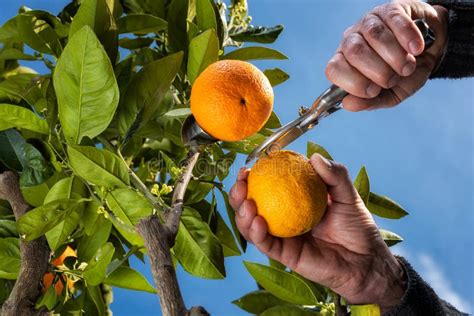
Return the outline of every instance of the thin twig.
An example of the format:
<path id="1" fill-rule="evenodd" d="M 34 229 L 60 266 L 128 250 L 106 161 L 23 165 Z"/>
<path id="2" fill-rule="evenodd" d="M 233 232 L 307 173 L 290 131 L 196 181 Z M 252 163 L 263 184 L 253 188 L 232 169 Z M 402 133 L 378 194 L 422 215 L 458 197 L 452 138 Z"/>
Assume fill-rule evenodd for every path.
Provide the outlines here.
<path id="1" fill-rule="evenodd" d="M 195 166 L 198 160 L 200 154 L 200 150 L 190 150 L 186 159 L 183 164 L 184 169 L 176 182 L 174 191 L 173 193 L 171 209 L 166 215 L 166 226 L 169 230 L 173 241 L 178 231 L 180 219 L 182 213 L 184 200 L 184 196 L 188 185 L 192 177 L 192 173 Z"/>
<path id="2" fill-rule="evenodd" d="M 3 304 L 0 314 L 4 316 L 25 315 L 48 315 L 44 309 L 35 310 L 35 303 L 41 294 L 41 284 L 43 276 L 47 270 L 50 252 L 45 236 L 42 236 L 32 241 L 27 241 L 20 239 L 21 266 L 19 274 L 13 289 L 8 298 Z M 8 201 L 13 210 L 16 221 L 22 216 L 27 213 L 30 207 L 26 202 L 21 194 L 18 177 L 14 172 L 6 171 L 0 175 L 0 199 Z"/>

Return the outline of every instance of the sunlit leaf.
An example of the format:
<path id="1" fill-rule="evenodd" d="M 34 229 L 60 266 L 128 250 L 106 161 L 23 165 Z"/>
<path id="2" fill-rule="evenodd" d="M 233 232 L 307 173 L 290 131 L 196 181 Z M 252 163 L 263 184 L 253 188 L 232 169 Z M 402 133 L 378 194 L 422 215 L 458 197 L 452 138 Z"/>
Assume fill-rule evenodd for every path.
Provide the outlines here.
<path id="1" fill-rule="evenodd" d="M 128 189 L 120 189 L 114 190 L 109 193 L 106 198 L 108 206 L 117 217 L 123 221 L 128 224 L 133 225 L 137 224 L 141 219 L 153 214 L 153 208 L 148 201 L 141 195 L 137 192 L 127 188 Z"/>
<path id="2" fill-rule="evenodd" d="M 248 42 L 269 43 L 273 43 L 277 39 L 279 35 L 283 30 L 283 25 L 278 25 L 273 27 L 261 27 L 263 26 L 252 27 L 230 34 L 230 37 L 234 40 L 240 42 Z"/>
<path id="3" fill-rule="evenodd" d="M 20 253 L 19 238 L 8 237 L 10 238 L 0 238 L 0 279 L 9 279 L 14 280 L 17 276 L 20 269 L 20 265 L 21 261 L 20 257 Z"/>
<path id="4" fill-rule="evenodd" d="M 278 68 L 272 68 L 274 69 L 270 69 L 264 70 L 264 73 L 269 80 L 271 85 L 274 87 L 284 82 L 289 79 L 289 75 L 285 72 L 282 70 Z"/>
<path id="5" fill-rule="evenodd" d="M 9 104 L 0 104 L 0 131 L 12 128 L 21 128 L 37 132 L 43 134 L 48 134 L 49 130 L 46 120 L 43 119 L 31 111 L 23 107 Z"/>
<path id="6" fill-rule="evenodd" d="M 365 205 L 367 205 L 369 201 L 370 189 L 370 184 L 368 175 L 365 166 L 363 166 L 360 170 L 354 182 L 354 185 Z"/>
<path id="7" fill-rule="evenodd" d="M 321 146 L 317 144 L 312 142 L 308 142 L 307 145 L 307 157 L 310 158 L 313 154 L 317 153 L 321 155 L 325 158 L 329 160 L 334 160 L 330 154 L 328 153 L 326 149 Z"/>
<path id="8" fill-rule="evenodd" d="M 264 288 L 272 294 L 281 299 L 291 303 L 303 305 L 315 305 L 318 301 L 311 289 L 307 284 L 297 277 L 288 272 L 260 264 L 244 261 L 245 266 L 254 279 Z"/>
<path id="9" fill-rule="evenodd" d="M 88 285 L 93 285 L 91 286 L 99 285 L 105 279 L 107 267 L 111 260 L 115 249 L 112 243 L 107 243 L 98 250 L 92 259 L 88 262 L 86 267 L 82 274 Z"/>
<path id="10" fill-rule="evenodd" d="M 368 209 L 371 213 L 381 217 L 393 219 L 398 219 L 407 215 L 409 213 L 405 210 L 398 204 L 396 202 L 385 196 L 383 196 L 370 192 L 369 199 L 367 206 Z"/>
<path id="11" fill-rule="evenodd" d="M 189 54 L 187 66 L 187 73 L 189 80 L 193 83 L 199 74 L 209 65 L 214 62 L 218 60 L 219 46 L 218 38 L 214 29 L 210 29 L 195 37 L 191 42 L 189 46 Z"/>
<path id="12" fill-rule="evenodd" d="M 227 54 L 222 57 L 224 59 L 234 59 L 247 61 L 250 60 L 273 59 L 287 59 L 287 56 L 276 50 L 265 47 L 260 47 L 254 46 L 256 47 L 246 47 L 237 49 Z"/>
<path id="13" fill-rule="evenodd" d="M 67 141 L 72 144 L 79 144 L 84 137 L 93 138 L 103 132 L 111 122 L 119 101 L 119 91 L 110 60 L 94 33 L 88 26 L 84 26 L 71 37 L 58 62 L 53 75 L 53 81 L 59 108 L 59 118 Z"/>
<path id="14" fill-rule="evenodd" d="M 282 305 L 288 305 L 289 303 L 276 297 L 269 292 L 265 290 L 256 290 L 258 291 L 251 292 L 232 302 L 234 304 L 246 311 L 253 314 L 261 314 L 266 310 L 272 307 Z"/>
<path id="15" fill-rule="evenodd" d="M 210 29 L 213 29 L 217 31 L 217 26 L 216 17 L 213 6 L 210 0 L 196 0 L 196 17 L 198 28 L 203 31 Z"/>
<path id="16" fill-rule="evenodd" d="M 127 168 L 123 161 L 116 155 L 106 150 L 101 150 L 94 147 L 84 146 L 69 146 L 67 150 L 72 168 L 77 175 L 90 182 L 96 185 L 107 187 L 123 187 L 130 182 Z"/>
<path id="17" fill-rule="evenodd" d="M 131 268 L 124 266 L 119 267 L 104 280 L 104 283 L 117 287 L 121 288 L 152 293 L 156 293 L 156 291 L 150 283 L 146 280 L 144 276 L 137 271 Z"/>
<path id="18" fill-rule="evenodd" d="M 222 249 L 218 239 L 212 232 L 207 224 L 203 222 L 198 212 L 186 206 L 181 217 L 181 221 L 173 251 L 177 259 L 186 271 L 194 275 L 205 278 L 214 279 L 221 279 L 225 277 L 224 259 Z"/>
<path id="19" fill-rule="evenodd" d="M 382 237 L 385 242 L 389 247 L 399 243 L 403 241 L 403 238 L 399 235 L 393 232 L 387 230 L 381 229 L 379 229 L 379 231 Z"/>

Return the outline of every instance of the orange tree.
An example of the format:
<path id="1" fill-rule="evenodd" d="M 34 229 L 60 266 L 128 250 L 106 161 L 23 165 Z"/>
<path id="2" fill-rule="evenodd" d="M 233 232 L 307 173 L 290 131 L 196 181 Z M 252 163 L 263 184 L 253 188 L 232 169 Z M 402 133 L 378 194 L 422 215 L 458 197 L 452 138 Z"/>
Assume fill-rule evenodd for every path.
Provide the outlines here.
<path id="1" fill-rule="evenodd" d="M 204 0 L 74 0 L 56 15 L 48 12 L 24 7 L 0 28 L 0 277 L 1 315 L 34 315 L 48 312 L 104 315 L 108 313 L 111 286 L 159 294 L 163 315 L 207 314 L 202 307 L 187 308 L 180 293 L 174 267 L 179 264 L 189 273 L 201 278 L 220 279 L 225 277 L 224 257 L 240 255 L 247 247 L 233 223 L 234 216 L 222 183 L 238 153 L 246 154 L 281 124 L 274 113 L 260 132 L 242 141 L 217 143 L 203 147 L 185 148 L 181 138 L 182 122 L 190 114 L 189 105 L 191 87 L 198 75 L 210 64 L 221 59 L 253 60 L 266 59 L 286 59 L 286 55 L 261 45 L 275 42 L 283 27 L 251 27 L 246 0 L 235 0 L 228 4 Z M 246 267 L 259 284 L 258 289 L 233 302 L 250 313 L 270 315 L 304 315 L 333 314 L 339 302 L 330 291 L 288 270 L 271 260 L 269 265 L 246 262 Z M 400 218 L 407 213 L 391 200 L 370 192 L 368 177 L 363 167 L 356 180 L 356 185 L 371 211 L 378 215 L 391 218 Z M 149 256 L 156 289 L 138 272 L 129 265 L 131 255 L 143 260 L 145 255 Z M 274 86 L 288 80 L 288 75 L 277 67 L 263 71 Z M 23 60 L 41 63 L 50 71 L 41 75 L 21 64 Z M 308 155 L 317 152 L 328 155 L 321 146 L 308 142 Z M 395 234 L 382 230 L 383 237 L 392 244 L 402 239 Z M 75 255 L 63 255 L 65 248 Z M 244 47 L 245 42 L 255 43 Z"/>

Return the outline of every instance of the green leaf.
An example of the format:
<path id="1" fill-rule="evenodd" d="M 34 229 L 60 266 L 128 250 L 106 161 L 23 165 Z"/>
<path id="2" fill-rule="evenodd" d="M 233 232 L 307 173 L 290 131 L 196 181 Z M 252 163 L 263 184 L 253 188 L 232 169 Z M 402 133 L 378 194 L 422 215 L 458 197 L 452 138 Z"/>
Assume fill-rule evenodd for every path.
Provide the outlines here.
<path id="1" fill-rule="evenodd" d="M 92 259 L 88 262 L 86 267 L 83 272 L 83 276 L 88 285 L 96 286 L 103 282 L 105 278 L 106 274 L 106 270 L 113 256 L 115 249 L 112 243 L 108 242 L 98 250 Z"/>
<path id="2" fill-rule="evenodd" d="M 34 240 L 47 232 L 57 225 L 66 218 L 78 203 L 84 203 L 80 200 L 63 199 L 65 200 L 57 200 L 31 210 L 19 218 L 17 227 L 20 234 L 25 235 L 25 239 L 28 241 Z"/>
<path id="3" fill-rule="evenodd" d="M 34 207 L 38 207 L 44 204 L 44 200 L 49 191 L 56 182 L 65 177 L 65 175 L 60 172 L 56 172 L 50 177 L 45 181 L 39 184 L 33 186 L 25 187 L 21 187 L 21 191 L 23 196 L 29 205 Z"/>
<path id="4" fill-rule="evenodd" d="M 45 306 L 48 310 L 52 311 L 57 302 L 57 296 L 55 292 L 55 288 L 54 286 L 50 286 L 46 291 L 38 300 L 35 305 L 35 308 L 39 309 L 43 306 Z"/>
<path id="5" fill-rule="evenodd" d="M 79 199 L 85 197 L 86 193 L 86 189 L 83 183 L 76 177 L 72 176 L 60 180 L 53 185 L 46 196 L 44 200 L 45 204 L 58 200 L 65 199 Z"/>
<path id="6" fill-rule="evenodd" d="M 16 222 L 11 220 L 4 219 L 0 219 L 0 238 L 13 237 L 17 237 L 18 235 L 17 227 L 16 226 Z"/>
<path id="7" fill-rule="evenodd" d="M 8 78 L 0 83 L 0 103 L 20 104 L 23 100 L 27 103 L 33 108 L 36 103 L 42 98 L 41 92 L 39 88 L 39 84 L 40 80 L 37 74 L 21 74 L 17 74 Z"/>
<path id="8" fill-rule="evenodd" d="M 63 243 L 73 232 L 75 230 L 79 223 L 82 209 L 82 205 L 79 204 L 71 207 L 69 211 L 67 216 L 65 216 L 64 220 L 50 230 L 46 232 L 46 236 L 48 243 L 50 247 L 53 251 L 58 249 Z"/>
<path id="9" fill-rule="evenodd" d="M 285 72 L 282 70 L 278 68 L 272 68 L 274 69 L 270 69 L 264 70 L 264 73 L 269 80 L 272 87 L 274 87 L 284 82 L 289 79 L 289 75 Z"/>
<path id="10" fill-rule="evenodd" d="M 210 29 L 213 29 L 217 31 L 217 24 L 216 17 L 213 6 L 210 0 L 196 0 L 196 17 L 198 28 L 203 31 Z"/>
<path id="11" fill-rule="evenodd" d="M 156 291 L 150 283 L 146 280 L 144 276 L 137 271 L 131 268 L 124 266 L 119 267 L 107 277 L 104 281 L 104 283 L 113 286 L 132 290 L 141 291 L 152 293 L 156 293 Z"/>
<path id="12" fill-rule="evenodd" d="M 167 112 L 163 115 L 170 117 L 186 117 L 191 114 L 191 112 L 190 108 L 177 108 L 179 109 L 174 109 Z"/>
<path id="13" fill-rule="evenodd" d="M 119 91 L 111 63 L 101 44 L 89 26 L 85 26 L 72 36 L 58 61 L 53 76 L 53 81 L 58 103 L 59 117 L 64 134 L 68 142 L 74 144 L 80 143 L 83 137 L 94 138 L 103 132 L 112 120 L 119 101 Z"/>
<path id="14" fill-rule="evenodd" d="M 328 152 L 321 146 L 317 144 L 312 142 L 308 142 L 307 145 L 307 157 L 310 158 L 313 154 L 317 153 L 329 160 L 334 160 Z"/>
<path id="15" fill-rule="evenodd" d="M 98 186 L 111 187 L 124 187 L 130 183 L 127 167 L 119 157 L 112 153 L 106 150 L 101 150 L 94 147 L 84 146 L 69 146 L 67 150 L 71 166 L 75 173 L 86 180 Z"/>
<path id="16" fill-rule="evenodd" d="M 37 58 L 36 56 L 25 54 L 22 50 L 14 48 L 6 48 L 0 51 L 0 60 L 36 60 Z"/>
<path id="17" fill-rule="evenodd" d="M 84 228 L 85 233 L 90 236 L 91 235 L 98 229 L 98 219 L 100 215 L 99 215 L 98 211 L 101 206 L 102 208 L 102 204 L 98 203 L 100 202 L 92 198 L 92 200 L 86 203 L 85 206 L 81 220 L 82 225 Z"/>
<path id="18" fill-rule="evenodd" d="M 231 231 L 220 214 L 221 213 L 217 213 L 217 223 L 216 227 L 215 234 L 221 244 L 223 251 L 224 257 L 233 256 L 240 256 L 241 252 L 239 248 L 236 243 L 235 239 Z"/>
<path id="19" fill-rule="evenodd" d="M 94 229 L 90 235 L 86 234 L 81 237 L 78 244 L 77 250 L 77 254 L 79 259 L 84 262 L 91 260 L 96 252 L 106 243 L 109 238 L 111 231 L 112 227 L 112 223 L 106 219 L 102 216 L 98 216 L 95 223 L 96 225 L 94 226 L 95 230 Z"/>
<path id="20" fill-rule="evenodd" d="M 236 305 L 242 309 L 250 313 L 255 314 L 261 314 L 266 310 L 272 307 L 282 305 L 288 305 L 289 303 L 276 297 L 267 291 L 265 290 L 258 290 L 249 293 L 234 301 L 232 303 Z"/>
<path id="21" fill-rule="evenodd" d="M 13 170 L 20 171 L 24 168 L 22 167 L 27 164 L 24 149 L 26 142 L 19 132 L 13 129 L 9 129 L 11 130 L 0 131 L 0 162 L 7 166 L 9 168 Z"/>
<path id="22" fill-rule="evenodd" d="M 144 246 L 144 242 L 142 238 L 137 232 L 135 228 L 135 227 L 130 224 L 124 223 L 121 219 L 117 218 L 114 214 L 108 214 L 107 217 L 120 234 L 122 236 L 133 246 L 142 247 Z"/>
<path id="23" fill-rule="evenodd" d="M 312 310 L 306 309 L 300 306 L 292 305 L 283 305 L 281 306 L 276 306 L 269 309 L 260 314 L 260 316 L 313 316 L 324 315 Z M 366 315 L 368 314 L 363 314 Z"/>
<path id="24" fill-rule="evenodd" d="M 188 6 L 188 0 L 172 0 L 169 6 L 167 18 L 168 24 L 168 41 L 170 48 L 172 52 L 185 51 L 188 45 L 187 36 L 187 28 Z"/>
<path id="25" fill-rule="evenodd" d="M 119 40 L 119 46 L 126 49 L 133 50 L 141 48 L 151 46 L 149 45 L 153 43 L 154 39 L 146 37 L 132 38 L 133 39 L 125 37 L 124 37 Z M 117 80 L 119 84 L 119 87 L 121 87 L 119 80 Z"/>
<path id="26" fill-rule="evenodd" d="M 120 189 L 114 190 L 109 193 L 106 198 L 107 203 L 109 207 L 116 216 L 125 223 L 132 225 L 136 225 L 142 218 L 149 216 L 153 214 L 153 208 L 147 200 L 141 195 L 137 192 L 133 190 L 127 188 L 125 189 Z"/>
<path id="27" fill-rule="evenodd" d="M 192 84 L 200 73 L 208 66 L 218 60 L 219 48 L 219 42 L 216 33 L 214 29 L 209 29 L 192 39 L 192 40 L 189 46 L 189 54 L 187 66 L 187 72 L 188 78 Z"/>
<path id="28" fill-rule="evenodd" d="M 269 257 L 268 260 L 269 258 L 269 263 L 270 267 L 271 267 L 281 270 L 285 270 L 286 268 L 286 266 L 281 263 L 280 262 L 273 259 Z"/>
<path id="29" fill-rule="evenodd" d="M 254 279 L 264 288 L 272 294 L 281 299 L 291 303 L 302 305 L 314 305 L 318 303 L 318 301 L 311 289 L 305 282 L 288 272 L 260 264 L 244 261 L 245 266 Z"/>
<path id="30" fill-rule="evenodd" d="M 57 34 L 48 22 L 41 18 L 40 14 L 36 15 L 41 11 L 31 11 L 20 14 L 16 17 L 16 24 L 20 38 L 30 47 L 42 53 L 58 56 L 61 54 L 62 47 Z M 52 18 L 50 14 L 48 18 Z"/>
<path id="31" fill-rule="evenodd" d="M 90 315 L 105 316 L 107 308 L 104 299 L 100 286 L 92 286 L 88 284 L 85 290 L 86 294 L 84 301 L 84 305 L 82 309 L 80 314 Z"/>
<path id="32" fill-rule="evenodd" d="M 185 207 L 182 214 L 179 229 L 173 249 L 175 256 L 186 271 L 194 275 L 205 278 L 214 279 L 223 279 L 225 275 L 224 259 L 222 249 L 218 239 L 212 232 L 207 224 L 203 222 L 198 212 L 190 208 Z"/>
<path id="33" fill-rule="evenodd" d="M 281 127 L 281 123 L 278 117 L 275 113 L 276 112 L 272 112 L 270 117 L 263 128 L 266 129 L 275 129 Z"/>
<path id="34" fill-rule="evenodd" d="M 368 175 L 365 166 L 363 166 L 360 170 L 354 182 L 354 185 L 365 205 L 367 205 L 369 201 L 370 189 L 370 184 Z"/>
<path id="35" fill-rule="evenodd" d="M 254 149 L 266 139 L 266 137 L 261 134 L 257 133 L 243 140 L 235 142 L 223 142 L 223 147 L 227 149 L 234 150 L 240 153 L 247 154 L 247 155 L 251 153 Z"/>
<path id="36" fill-rule="evenodd" d="M 243 42 L 252 42 L 263 43 L 267 44 L 272 43 L 277 39 L 279 35 L 284 29 L 283 25 L 277 25 L 273 27 L 264 27 L 260 26 L 254 27 L 249 27 L 246 29 L 230 34 L 230 36 L 234 41 Z"/>
<path id="37" fill-rule="evenodd" d="M 399 235 L 393 232 L 387 230 L 381 229 L 379 229 L 379 231 L 382 237 L 385 242 L 389 247 L 394 245 L 398 243 L 403 241 L 403 238 Z"/>
<path id="38" fill-rule="evenodd" d="M 398 219 L 407 215 L 409 213 L 405 210 L 398 204 L 396 202 L 385 196 L 383 196 L 370 192 L 369 199 L 367 206 L 368 210 L 373 214 L 377 215 L 381 217 L 393 219 Z"/>
<path id="39" fill-rule="evenodd" d="M 19 38 L 19 35 L 16 23 L 16 17 L 13 17 L 3 24 L 0 28 L 0 42 L 4 43 L 6 42 L 13 41 Z"/>
<path id="40" fill-rule="evenodd" d="M 183 57 L 183 53 L 176 53 L 150 63 L 143 67 L 135 76 L 129 84 L 119 108 L 117 115 L 118 127 L 122 135 L 130 134 L 132 125 L 144 125 L 156 113 L 161 102 L 168 91 L 174 79 L 180 68 Z"/>
<path id="41" fill-rule="evenodd" d="M 23 154 L 25 159 L 22 172 L 20 178 L 20 184 L 21 188 L 35 186 L 44 182 L 53 175 L 54 171 L 48 163 L 44 158 L 40 151 L 32 145 L 28 143 L 24 143 L 23 150 L 24 150 Z"/>
<path id="42" fill-rule="evenodd" d="M 0 104 L 0 130 L 4 130 L 12 128 L 20 128 L 29 130 L 37 132 L 43 134 L 48 134 L 49 130 L 46 120 L 42 119 L 37 115 L 31 111 L 23 107 L 9 104 Z"/>
<path id="43" fill-rule="evenodd" d="M 350 310 L 351 308 L 351 316 L 366 316 L 377 315 L 381 315 L 380 307 L 377 305 L 367 304 L 369 305 L 351 305 Z"/>
<path id="44" fill-rule="evenodd" d="M 7 238 L 0 238 L 0 279 L 7 279 L 16 280 L 20 267 L 21 261 L 20 256 L 20 252 L 19 239 L 15 237 L 11 237 Z"/>
<path id="45" fill-rule="evenodd" d="M 128 33 L 133 33 L 143 35 L 150 33 L 156 33 L 163 30 L 167 29 L 168 26 L 166 21 L 158 17 L 148 14 L 129 14 L 124 16 L 117 20 L 117 24 L 119 32 L 119 34 Z"/>
<path id="46" fill-rule="evenodd" d="M 246 47 L 235 50 L 223 56 L 222 59 L 232 59 L 248 61 L 251 60 L 278 59 L 279 60 L 284 59 L 288 59 L 288 57 L 276 50 L 265 47 L 259 47 L 256 46 L 252 47 Z"/>
<path id="47" fill-rule="evenodd" d="M 247 242 L 241 234 L 237 227 L 235 219 L 235 213 L 232 207 L 229 202 L 228 193 L 221 189 L 219 189 L 222 195 L 225 204 L 228 217 L 231 224 L 232 230 L 243 252 L 246 252 Z"/>
<path id="48" fill-rule="evenodd" d="M 71 23 L 69 33 L 70 38 L 76 33 L 81 30 L 85 26 L 90 27 L 99 38 L 110 28 L 110 21 L 109 17 L 110 15 L 109 8 L 107 5 L 106 0 L 82 0 L 81 4 Z"/>

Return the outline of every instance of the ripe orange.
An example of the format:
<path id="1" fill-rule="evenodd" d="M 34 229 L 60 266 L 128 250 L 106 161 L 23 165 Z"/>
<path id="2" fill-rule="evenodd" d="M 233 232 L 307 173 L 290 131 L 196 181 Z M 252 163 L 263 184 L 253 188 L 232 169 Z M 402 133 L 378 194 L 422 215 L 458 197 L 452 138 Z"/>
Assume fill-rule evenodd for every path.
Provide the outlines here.
<path id="1" fill-rule="evenodd" d="M 197 122 L 202 129 L 215 138 L 226 141 L 236 141 L 241 140 L 257 132 L 265 125 L 271 114 L 273 106 L 273 90 L 269 81 L 259 69 L 247 62 L 235 60 L 223 60 L 214 63 L 207 67 L 198 77 L 193 85 L 190 100 L 192 112 Z"/>
<path id="2" fill-rule="evenodd" d="M 251 169 L 248 178 L 248 190 L 247 199 L 253 200 L 256 204 L 258 215 L 262 216 L 267 222 L 269 233 L 278 237 L 294 237 L 305 233 L 312 229 L 323 217 L 327 204 L 327 190 L 326 186 L 314 169 L 307 158 L 300 154 L 290 151 L 284 150 L 276 152 L 269 156 L 260 158 Z"/>
<path id="3" fill-rule="evenodd" d="M 77 257 L 75 250 L 68 246 L 67 246 L 63 253 L 59 257 L 52 261 L 52 264 L 56 267 L 62 266 L 64 262 L 67 257 Z M 58 280 L 54 285 L 56 294 L 59 295 L 62 293 L 64 286 L 62 281 L 66 282 L 70 290 L 74 285 L 74 281 L 62 275 L 62 280 Z M 45 292 L 51 286 L 54 280 L 55 276 L 52 272 L 47 272 L 43 277 L 43 287 L 44 285 L 43 292 Z"/>

